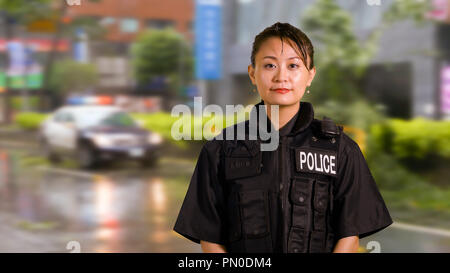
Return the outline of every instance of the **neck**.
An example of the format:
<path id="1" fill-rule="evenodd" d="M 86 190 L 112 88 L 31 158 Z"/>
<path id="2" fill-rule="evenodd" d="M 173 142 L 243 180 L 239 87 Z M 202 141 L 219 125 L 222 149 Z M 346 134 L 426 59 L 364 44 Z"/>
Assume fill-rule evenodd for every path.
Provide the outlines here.
<path id="1" fill-rule="evenodd" d="M 266 110 L 267 115 L 271 121 L 275 129 L 278 130 L 288 123 L 298 111 L 300 106 L 300 103 L 294 103 L 296 104 L 279 106 L 279 112 L 278 125 L 276 122 L 272 121 L 271 105 L 267 104 L 265 104 Z"/>

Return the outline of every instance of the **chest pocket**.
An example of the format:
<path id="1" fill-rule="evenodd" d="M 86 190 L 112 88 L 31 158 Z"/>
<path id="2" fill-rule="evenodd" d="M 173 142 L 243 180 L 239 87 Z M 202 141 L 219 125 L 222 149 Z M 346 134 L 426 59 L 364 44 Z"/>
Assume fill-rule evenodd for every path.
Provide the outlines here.
<path id="1" fill-rule="evenodd" d="M 258 142 L 254 141 L 237 141 L 237 144 L 232 144 L 228 143 L 228 145 L 225 150 L 224 167 L 225 178 L 228 180 L 233 180 L 233 179 L 249 177 L 258 175 L 261 173 L 262 165 L 262 154 L 259 148 Z"/>

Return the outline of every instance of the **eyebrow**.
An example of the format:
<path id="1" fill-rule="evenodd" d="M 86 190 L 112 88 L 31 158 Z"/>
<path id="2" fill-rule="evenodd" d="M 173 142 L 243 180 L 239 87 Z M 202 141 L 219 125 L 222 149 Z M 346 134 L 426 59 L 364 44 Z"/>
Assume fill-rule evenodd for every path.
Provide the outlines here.
<path id="1" fill-rule="evenodd" d="M 277 59 L 277 58 L 273 56 L 265 56 L 263 59 L 267 58 L 272 59 L 278 60 Z M 297 56 L 288 58 L 289 59 L 293 59 L 297 58 L 301 60 L 301 58 Z"/>

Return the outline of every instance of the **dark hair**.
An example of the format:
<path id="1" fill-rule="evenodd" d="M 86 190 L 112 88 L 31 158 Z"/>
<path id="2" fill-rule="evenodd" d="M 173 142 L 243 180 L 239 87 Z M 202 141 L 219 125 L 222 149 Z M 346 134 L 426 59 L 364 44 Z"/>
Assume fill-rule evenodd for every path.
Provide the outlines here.
<path id="1" fill-rule="evenodd" d="M 253 44 L 251 56 L 251 63 L 254 68 L 255 66 L 255 56 L 263 42 L 272 37 L 280 37 L 281 41 L 286 40 L 298 54 L 302 59 L 305 66 L 308 70 L 314 68 L 314 49 L 312 44 L 309 38 L 299 29 L 293 26 L 288 23 L 282 23 L 278 22 L 265 29 L 255 37 Z M 310 60 L 309 68 L 307 64 L 307 59 L 308 55 Z M 292 46 L 292 42 L 294 42 L 296 46 Z"/>

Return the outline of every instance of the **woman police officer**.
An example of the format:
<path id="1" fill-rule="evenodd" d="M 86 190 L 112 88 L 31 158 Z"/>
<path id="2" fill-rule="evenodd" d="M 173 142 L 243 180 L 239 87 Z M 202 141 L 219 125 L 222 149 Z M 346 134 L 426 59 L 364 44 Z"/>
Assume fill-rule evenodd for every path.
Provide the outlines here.
<path id="1" fill-rule="evenodd" d="M 174 230 L 192 241 L 200 243 L 204 252 L 352 252 L 358 251 L 359 240 L 392 224 L 392 220 L 358 145 L 342 132 L 342 128 L 335 125 L 330 119 L 316 120 L 311 103 L 300 102 L 307 87 L 311 85 L 316 72 L 313 60 L 314 50 L 310 40 L 304 33 L 290 24 L 278 22 L 255 36 L 248 73 L 262 100 L 254 107 L 256 115 L 250 115 L 250 121 L 257 120 L 257 127 L 261 126 L 261 115 L 279 136 L 278 146 L 272 151 L 262 151 L 261 146 L 265 141 L 261 137 L 231 140 L 218 138 L 208 141 L 202 149 L 184 201 L 175 225 Z M 278 107 L 278 119 L 271 114 L 274 107 Z M 244 125 L 247 130 L 251 123 L 247 120 Z M 222 135 L 229 129 L 225 128 Z"/>

